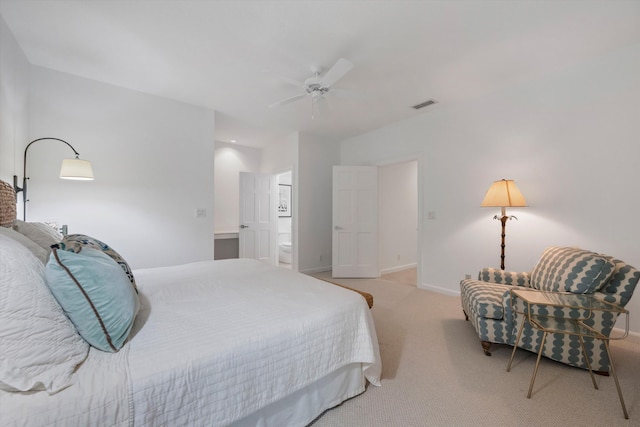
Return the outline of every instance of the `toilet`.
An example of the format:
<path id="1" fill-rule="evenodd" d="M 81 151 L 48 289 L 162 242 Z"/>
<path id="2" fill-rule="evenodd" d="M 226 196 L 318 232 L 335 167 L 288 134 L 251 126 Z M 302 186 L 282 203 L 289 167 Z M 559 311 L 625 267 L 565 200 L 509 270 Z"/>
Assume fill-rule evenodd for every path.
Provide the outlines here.
<path id="1" fill-rule="evenodd" d="M 290 237 L 290 233 L 280 233 L 279 236 L 279 262 L 283 263 L 292 264 L 291 244 Z"/>

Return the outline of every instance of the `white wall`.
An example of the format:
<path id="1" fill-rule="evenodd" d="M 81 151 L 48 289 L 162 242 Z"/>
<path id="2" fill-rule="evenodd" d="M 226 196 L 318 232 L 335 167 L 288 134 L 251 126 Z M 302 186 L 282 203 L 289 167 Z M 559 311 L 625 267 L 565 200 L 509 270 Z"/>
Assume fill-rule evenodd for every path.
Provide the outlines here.
<path id="1" fill-rule="evenodd" d="M 260 149 L 234 144 L 230 144 L 217 141 L 215 151 L 215 233 L 222 233 L 239 232 L 239 172 L 260 173 L 262 153 Z"/>
<path id="2" fill-rule="evenodd" d="M 22 175 L 22 144 L 27 140 L 28 128 L 28 110 L 29 64 L 25 56 L 19 47 L 3 18 L 0 16 L 0 179 L 12 184 L 13 175 Z"/>
<path id="3" fill-rule="evenodd" d="M 640 97 L 640 45 L 634 45 L 561 71 L 542 80 L 530 82 L 459 105 L 449 105 L 445 99 L 411 119 L 343 142 L 341 149 L 341 164 L 375 164 L 387 159 L 422 152 L 424 157 L 422 176 L 423 212 L 436 212 L 436 220 L 420 219 L 422 227 L 422 287 L 454 294 L 459 292 L 459 282 L 466 272 L 475 275 L 478 269 L 485 266 L 499 267 L 500 223 L 491 219 L 499 210 L 478 207 L 491 182 L 503 178 L 514 179 L 531 207 L 507 210 L 519 218 L 507 224 L 506 251 L 506 269 L 520 271 L 531 269 L 544 248 L 550 245 L 573 245 L 616 256 L 640 268 L 640 229 L 637 218 L 640 202 L 637 196 L 640 123 L 638 101 Z M 629 303 L 630 312 L 640 313 L 640 294 Z M 632 330 L 640 332 L 640 317 L 631 315 Z"/>
<path id="4" fill-rule="evenodd" d="M 293 132 L 284 140 L 278 144 L 271 144 L 264 148 L 262 150 L 261 172 L 265 173 L 274 174 L 293 169 L 298 161 L 298 147 L 299 135 L 297 132 Z M 295 179 L 295 171 L 294 173 L 294 181 Z"/>
<path id="5" fill-rule="evenodd" d="M 415 266 L 417 261 L 417 197 L 418 193 L 417 184 L 417 160 L 409 161 L 380 166 L 378 175 L 379 187 L 379 197 L 378 234 L 380 243 L 379 248 L 379 267 L 381 274 L 397 271 Z"/>
<path id="6" fill-rule="evenodd" d="M 213 258 L 214 156 L 215 127 L 213 111 L 37 67 L 31 67 L 31 76 L 29 139 L 46 136 L 62 138 L 72 144 L 81 155 L 93 163 L 95 181 L 85 182 L 64 181 L 57 178 L 61 158 L 73 154 L 63 143 L 43 141 L 29 148 L 30 201 L 27 212 L 29 221 L 55 220 L 69 225 L 69 233 L 81 233 L 93 236 L 111 245 L 135 268 L 176 264 Z M 195 208 L 206 209 L 207 217 L 195 218 Z"/>
<path id="7" fill-rule="evenodd" d="M 293 212 L 298 221 L 299 245 L 299 270 L 305 272 L 325 271 L 331 269 L 332 240 L 332 172 L 333 166 L 339 164 L 339 144 L 334 140 L 306 134 L 300 134 L 299 158 L 298 198 L 298 213 Z"/>

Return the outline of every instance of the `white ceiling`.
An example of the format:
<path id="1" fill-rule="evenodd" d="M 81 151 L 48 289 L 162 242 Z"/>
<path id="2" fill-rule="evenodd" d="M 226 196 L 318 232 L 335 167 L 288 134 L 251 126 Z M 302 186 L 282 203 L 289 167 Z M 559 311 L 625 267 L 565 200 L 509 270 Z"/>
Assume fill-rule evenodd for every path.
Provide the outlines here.
<path id="1" fill-rule="evenodd" d="M 217 110 L 216 140 L 259 147 L 296 130 L 342 138 L 360 134 L 418 114 L 427 114 L 435 108 L 486 94 L 497 89 L 542 77 L 585 60 L 628 45 L 640 43 L 640 1 L 525 1 L 473 0 L 461 1 L 332 1 L 92 0 L 78 1 L 56 0 L 0 0 L 0 12 L 32 64 Z M 335 87 L 353 90 L 362 96 L 351 98 L 328 97 L 326 111 L 312 119 L 310 98 L 271 110 L 266 106 L 300 92 L 278 76 L 304 81 L 313 66 L 329 68 L 342 56 L 356 65 Z M 409 106 L 434 98 L 440 103 L 417 112 Z"/>

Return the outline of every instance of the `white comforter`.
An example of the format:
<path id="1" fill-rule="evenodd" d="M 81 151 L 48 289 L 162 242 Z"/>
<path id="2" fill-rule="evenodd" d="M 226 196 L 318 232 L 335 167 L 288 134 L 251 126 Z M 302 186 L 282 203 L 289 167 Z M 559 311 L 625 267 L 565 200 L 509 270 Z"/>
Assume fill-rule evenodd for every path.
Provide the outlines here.
<path id="1" fill-rule="evenodd" d="M 228 260 L 216 262 L 205 262 L 176 267 L 138 271 L 135 276 L 143 294 L 150 300 L 151 311 L 143 312 L 139 319 L 146 322 L 130 343 L 130 366 L 135 424 L 175 425 L 200 423 L 219 426 L 228 424 L 315 381 L 349 363 L 362 362 L 366 377 L 374 384 L 379 384 L 380 362 L 374 326 L 366 303 L 359 294 L 285 269 L 271 267 L 254 260 Z"/>
<path id="2" fill-rule="evenodd" d="M 379 385 L 381 366 L 374 325 L 365 300 L 357 293 L 287 270 L 268 266 L 261 262 L 244 259 L 196 263 L 180 266 L 139 270 L 134 272 L 142 300 L 142 306 L 129 342 L 121 352 L 108 362 L 110 395 L 98 396 L 99 402 L 93 401 L 94 407 L 109 406 L 115 413 L 100 415 L 104 425 L 194 425 L 223 426 L 240 419 L 314 382 L 347 364 L 361 363 L 364 375 L 372 384 Z M 60 393 L 65 402 L 76 400 L 77 410 L 82 411 L 89 387 L 104 390 L 105 383 L 89 383 L 104 380 L 105 373 L 87 373 L 84 366 L 79 370 L 78 383 Z M 73 419 L 95 425 L 96 412 L 88 409 L 86 416 Z M 2 399 L 3 404 L 24 403 L 24 399 Z"/>

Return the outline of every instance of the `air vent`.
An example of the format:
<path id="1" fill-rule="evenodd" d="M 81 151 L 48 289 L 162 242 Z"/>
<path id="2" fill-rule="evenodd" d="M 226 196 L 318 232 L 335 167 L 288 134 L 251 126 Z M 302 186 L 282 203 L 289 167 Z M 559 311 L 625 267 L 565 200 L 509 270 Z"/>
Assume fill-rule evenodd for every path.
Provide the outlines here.
<path id="1" fill-rule="evenodd" d="M 419 104 L 412 106 L 412 108 L 417 110 L 431 105 L 435 104 L 437 101 L 433 99 L 430 99 L 426 101 Z"/>

